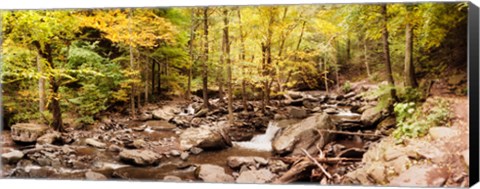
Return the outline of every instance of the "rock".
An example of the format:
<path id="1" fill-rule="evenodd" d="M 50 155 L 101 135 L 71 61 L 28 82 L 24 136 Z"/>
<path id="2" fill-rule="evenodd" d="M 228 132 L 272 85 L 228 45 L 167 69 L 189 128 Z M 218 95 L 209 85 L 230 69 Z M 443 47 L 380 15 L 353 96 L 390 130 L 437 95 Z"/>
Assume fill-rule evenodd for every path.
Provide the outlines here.
<path id="1" fill-rule="evenodd" d="M 1 155 L 1 159 L 3 163 L 15 164 L 16 163 L 23 158 L 24 154 L 23 152 L 17 150 L 13 150 L 7 153 L 2 153 Z"/>
<path id="2" fill-rule="evenodd" d="M 189 156 L 189 153 L 187 152 L 183 152 L 180 154 L 180 158 L 183 160 L 187 160 Z"/>
<path id="3" fill-rule="evenodd" d="M 405 152 L 397 148 L 393 147 L 392 148 L 388 148 L 385 152 L 384 155 L 384 159 L 387 161 L 391 161 L 401 156 L 405 155 Z"/>
<path id="4" fill-rule="evenodd" d="M 37 143 L 40 144 L 52 144 L 56 141 L 61 140 L 61 134 L 59 132 L 53 131 L 50 133 L 48 133 L 43 135 L 37 139 Z"/>
<path id="5" fill-rule="evenodd" d="M 177 150 L 171 150 L 170 153 L 172 156 L 180 156 L 181 153 Z"/>
<path id="6" fill-rule="evenodd" d="M 191 153 L 196 155 L 202 152 L 203 150 L 203 149 L 196 147 L 194 147 L 190 149 L 190 151 Z"/>
<path id="7" fill-rule="evenodd" d="M 176 112 L 178 112 L 180 111 L 179 108 L 172 106 L 165 106 L 161 108 L 156 110 L 152 111 L 153 118 L 156 119 L 161 119 L 167 121 L 168 121 L 174 117 Z"/>
<path id="8" fill-rule="evenodd" d="M 452 139 L 457 136 L 461 133 L 457 130 L 452 128 L 446 127 L 440 126 L 442 127 L 433 127 L 429 129 L 429 134 L 433 139 L 438 140 L 448 140 Z"/>
<path id="9" fill-rule="evenodd" d="M 38 138 L 46 133 L 48 129 L 48 126 L 44 125 L 28 123 L 18 123 L 12 126 L 11 127 L 11 136 L 14 141 L 19 142 L 25 142 L 29 143 L 32 142 L 36 142 Z"/>
<path id="10" fill-rule="evenodd" d="M 410 159 L 409 159 L 407 155 L 404 155 L 386 163 L 386 167 L 388 167 L 393 168 L 393 169 L 396 173 L 400 173 L 404 172 L 407 168 L 407 167 L 411 165 Z"/>
<path id="11" fill-rule="evenodd" d="M 376 183 L 382 184 L 386 183 L 386 170 L 384 166 L 380 163 L 376 163 L 369 165 L 369 167 L 367 169 L 367 173 L 370 177 L 374 179 Z"/>
<path id="12" fill-rule="evenodd" d="M 324 110 L 325 113 L 330 114 L 338 114 L 338 110 L 337 110 L 333 108 L 328 108 Z"/>
<path id="13" fill-rule="evenodd" d="M 197 147 L 205 149 L 220 149 L 228 147 L 228 142 L 224 138 L 224 137 L 219 129 L 212 128 L 207 126 L 201 126 L 197 128 L 189 128 L 185 130 L 180 134 L 179 138 L 180 144 L 180 148 L 183 150 L 188 150 L 193 147 Z"/>
<path id="14" fill-rule="evenodd" d="M 145 140 L 141 139 L 137 139 L 133 141 L 132 146 L 133 147 L 137 149 L 141 149 L 146 147 L 147 146 L 147 142 Z"/>
<path id="15" fill-rule="evenodd" d="M 111 145 L 107 148 L 107 151 L 114 152 L 120 152 L 122 149 L 120 146 L 113 144 Z"/>
<path id="16" fill-rule="evenodd" d="M 106 148 L 106 144 L 98 141 L 92 138 L 89 138 L 85 140 L 85 143 L 88 145 L 92 146 L 96 148 L 104 149 Z"/>
<path id="17" fill-rule="evenodd" d="M 289 117 L 291 118 L 302 119 L 306 117 L 307 117 L 307 111 L 305 109 L 298 107 L 288 107 Z"/>
<path id="18" fill-rule="evenodd" d="M 469 166 L 469 150 L 467 149 L 468 150 L 463 150 L 465 151 L 461 152 L 461 156 L 462 156 L 464 161 L 467 166 Z"/>
<path id="19" fill-rule="evenodd" d="M 119 156 L 121 160 L 127 163 L 143 166 L 148 165 L 154 165 L 158 164 L 160 160 L 160 156 L 153 152 L 149 150 L 124 150 L 120 152 Z"/>
<path id="20" fill-rule="evenodd" d="M 344 95 L 344 98 L 348 99 L 353 97 L 357 95 L 356 93 L 352 91 L 353 92 L 350 92 Z"/>
<path id="21" fill-rule="evenodd" d="M 250 165 L 256 166 L 257 164 L 261 165 L 265 165 L 269 162 L 265 158 L 253 156 L 243 157 L 245 156 L 231 156 L 227 158 L 227 163 L 230 167 L 235 169 L 240 167 L 243 165 L 251 166 Z"/>
<path id="22" fill-rule="evenodd" d="M 388 117 L 383 120 L 377 125 L 377 129 L 381 130 L 385 130 L 393 127 L 396 125 L 396 121 L 395 117 L 391 116 L 389 117 Z"/>
<path id="23" fill-rule="evenodd" d="M 287 117 L 285 115 L 281 114 L 275 114 L 274 116 L 274 120 L 280 120 L 287 119 Z"/>
<path id="24" fill-rule="evenodd" d="M 277 133 L 272 142 L 273 152 L 280 154 L 284 154 L 299 155 L 304 153 L 300 149 L 304 149 L 311 153 L 316 153 L 318 150 L 316 146 L 321 148 L 330 141 L 331 141 L 334 135 L 326 132 L 320 134 L 318 130 L 335 130 L 335 125 L 328 114 L 316 114 L 297 123 L 292 125 L 288 126 L 278 133 Z"/>
<path id="25" fill-rule="evenodd" d="M 207 164 L 203 164 L 198 167 L 197 171 L 196 171 L 199 178 L 206 182 L 231 182 L 235 181 L 233 177 L 225 173 L 225 169 L 221 167 L 216 165 Z"/>
<path id="26" fill-rule="evenodd" d="M 449 176 L 449 172 L 447 168 L 441 167 L 431 167 L 419 165 L 415 165 L 406 171 L 401 173 L 390 181 L 389 186 L 395 186 L 399 187 L 403 186 L 407 187 L 440 187 L 444 185 L 446 181 Z"/>
<path id="27" fill-rule="evenodd" d="M 179 177 L 175 176 L 171 176 L 169 175 L 170 176 L 166 176 L 162 179 L 165 181 L 167 181 L 178 182 L 183 180 Z"/>
<path id="28" fill-rule="evenodd" d="M 104 175 L 103 174 L 91 171 L 89 171 L 85 173 L 85 176 L 87 180 L 107 180 L 107 177 Z"/>
<path id="29" fill-rule="evenodd" d="M 172 124 L 167 121 L 161 120 L 151 120 L 153 121 L 148 121 L 146 122 L 146 126 L 149 126 L 152 130 L 159 131 L 173 130 L 173 129 L 177 128 L 176 126 Z"/>
<path id="30" fill-rule="evenodd" d="M 141 121 L 145 121 L 153 119 L 153 115 L 149 113 L 145 112 L 146 113 L 142 113 L 138 118 L 137 116 L 137 120 Z"/>
<path id="31" fill-rule="evenodd" d="M 266 169 L 261 169 L 259 170 L 249 170 L 241 172 L 239 176 L 236 180 L 237 183 L 253 183 L 260 184 L 269 182 L 276 176 L 268 170 Z"/>
<path id="32" fill-rule="evenodd" d="M 279 173 L 285 171 L 287 171 L 289 167 L 289 165 L 280 160 L 271 160 L 268 164 L 269 170 L 274 173 Z"/>
<path id="33" fill-rule="evenodd" d="M 376 124 L 381 120 L 382 116 L 381 110 L 376 110 L 378 109 L 374 107 L 372 108 L 367 109 L 362 113 L 361 118 L 361 120 L 364 125 L 368 126 L 372 126 Z"/>

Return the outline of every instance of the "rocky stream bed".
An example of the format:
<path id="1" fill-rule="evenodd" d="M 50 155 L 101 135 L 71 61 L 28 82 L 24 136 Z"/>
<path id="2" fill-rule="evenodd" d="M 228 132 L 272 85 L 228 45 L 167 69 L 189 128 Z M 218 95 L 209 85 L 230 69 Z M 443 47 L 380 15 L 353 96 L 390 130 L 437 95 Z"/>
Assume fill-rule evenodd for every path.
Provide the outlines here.
<path id="1" fill-rule="evenodd" d="M 267 107 L 265 112 L 259 111 L 260 102 L 250 102 L 248 111 L 244 111 L 240 103 L 235 103 L 235 123 L 229 126 L 226 121 L 227 107 L 216 99 L 211 101 L 214 107 L 208 112 L 201 109 L 202 99 L 194 97 L 191 102 L 170 101 L 142 107 L 142 113 L 135 120 L 119 113 L 111 113 L 104 115 L 98 123 L 84 130 L 67 129 L 66 133 L 59 133 L 39 124 L 17 124 L 2 132 L 1 139 L 2 168 L 0 176 L 7 178 L 43 178 L 47 179 L 128 180 L 229 182 L 244 183 L 277 183 L 310 182 L 325 184 L 342 184 L 383 185 L 396 182 L 401 175 L 411 164 L 412 159 L 427 159 L 431 157 L 417 157 L 417 151 L 405 155 L 401 150 L 375 153 L 371 151 L 388 142 L 388 136 L 395 124 L 395 120 L 388 111 L 375 109 L 376 99 L 364 99 L 357 90 L 347 94 L 335 95 L 321 91 L 291 92 L 284 98 L 272 100 L 272 105 Z M 436 180 L 425 184 L 443 186 L 448 178 L 439 176 Z M 383 166 L 369 166 L 373 159 Z M 377 155 L 384 152 L 383 162 L 378 161 Z"/>

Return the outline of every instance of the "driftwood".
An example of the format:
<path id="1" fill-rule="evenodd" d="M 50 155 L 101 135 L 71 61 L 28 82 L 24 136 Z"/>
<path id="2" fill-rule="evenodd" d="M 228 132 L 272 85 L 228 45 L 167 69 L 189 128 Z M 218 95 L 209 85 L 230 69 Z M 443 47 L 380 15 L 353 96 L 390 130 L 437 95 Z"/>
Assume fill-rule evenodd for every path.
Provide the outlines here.
<path id="1" fill-rule="evenodd" d="M 384 135 L 372 134 L 365 133 L 351 132 L 344 131 L 328 130 L 320 130 L 318 131 L 332 133 L 334 134 L 349 135 L 363 136 L 370 137 L 384 137 Z"/>
<path id="2" fill-rule="evenodd" d="M 295 181 L 299 179 L 304 175 L 301 174 L 311 169 L 314 165 L 310 160 L 306 159 L 305 159 L 292 166 L 292 168 L 291 168 L 281 176 L 272 182 L 272 183 L 277 184 L 290 183 Z"/>
<path id="3" fill-rule="evenodd" d="M 334 164 L 340 162 L 357 162 L 363 160 L 360 158 L 338 158 L 334 157 L 336 158 L 314 158 L 317 162 L 321 163 Z M 275 159 L 280 160 L 286 163 L 292 163 L 300 160 L 305 158 L 307 157 L 303 157 L 293 156 L 291 157 L 274 157 L 271 159 Z"/>
<path id="4" fill-rule="evenodd" d="M 330 179 L 332 178 L 332 177 L 320 163 L 313 157 L 304 149 L 302 149 L 302 150 L 306 156 L 318 166 L 324 174 L 326 176 Z"/>

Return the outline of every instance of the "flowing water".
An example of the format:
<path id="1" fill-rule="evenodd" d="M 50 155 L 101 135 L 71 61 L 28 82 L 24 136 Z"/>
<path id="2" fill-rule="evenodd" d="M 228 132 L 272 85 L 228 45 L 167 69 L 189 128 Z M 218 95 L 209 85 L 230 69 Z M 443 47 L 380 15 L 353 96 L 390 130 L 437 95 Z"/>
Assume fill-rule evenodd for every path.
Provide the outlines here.
<path id="1" fill-rule="evenodd" d="M 249 149 L 257 151 L 265 151 L 269 152 L 272 151 L 272 140 L 275 135 L 280 129 L 277 122 L 270 121 L 269 123 L 265 133 L 260 135 L 254 136 L 250 141 L 242 142 L 235 142 L 233 143 L 234 147 Z"/>

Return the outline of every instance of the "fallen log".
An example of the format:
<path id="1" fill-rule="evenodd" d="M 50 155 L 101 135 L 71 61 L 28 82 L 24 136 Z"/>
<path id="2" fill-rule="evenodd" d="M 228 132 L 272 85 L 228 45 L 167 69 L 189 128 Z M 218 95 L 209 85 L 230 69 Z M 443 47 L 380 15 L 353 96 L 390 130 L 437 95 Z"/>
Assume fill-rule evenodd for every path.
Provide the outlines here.
<path id="1" fill-rule="evenodd" d="M 314 158 L 316 161 L 320 163 L 335 164 L 339 162 L 357 162 L 363 160 L 360 158 L 344 158 L 338 157 L 340 158 L 334 157 L 330 158 L 326 157 L 328 158 Z M 291 157 L 274 157 L 271 159 L 280 160 L 286 163 L 290 164 L 294 162 L 301 160 L 299 159 L 303 159 L 306 157 L 293 156 L 289 156 Z"/>
<path id="2" fill-rule="evenodd" d="M 311 160 L 305 159 L 294 165 L 286 172 L 278 178 L 273 181 L 272 183 L 277 184 L 281 184 L 290 183 L 295 181 L 303 177 L 304 175 L 301 173 L 307 172 L 314 167 L 314 164 L 310 161 Z"/>
<path id="3" fill-rule="evenodd" d="M 326 132 L 334 134 L 349 135 L 363 136 L 370 137 L 384 137 L 384 135 L 372 134 L 365 133 L 351 132 L 344 131 L 328 130 L 320 130 L 320 129 L 317 131 L 322 132 Z"/>

